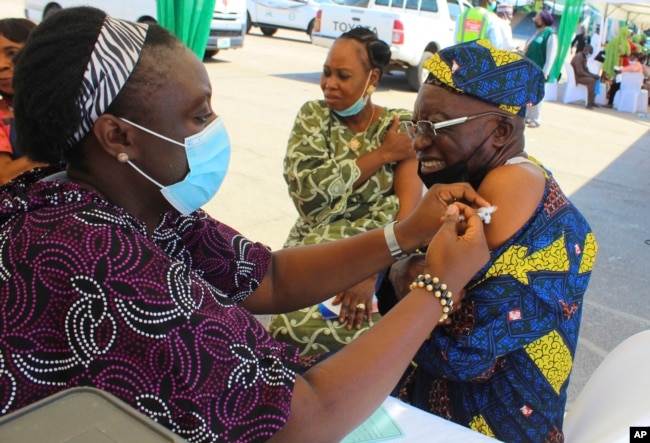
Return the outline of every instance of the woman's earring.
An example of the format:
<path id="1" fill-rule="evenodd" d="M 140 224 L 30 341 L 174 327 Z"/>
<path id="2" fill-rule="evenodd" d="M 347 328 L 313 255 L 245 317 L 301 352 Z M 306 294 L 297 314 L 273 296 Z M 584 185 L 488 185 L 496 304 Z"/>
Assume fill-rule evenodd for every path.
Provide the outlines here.
<path id="1" fill-rule="evenodd" d="M 125 163 L 129 161 L 129 159 L 128 154 L 122 152 L 118 154 L 117 157 L 118 162 L 123 163 Z"/>
<path id="2" fill-rule="evenodd" d="M 375 91 L 376 90 L 374 85 L 369 85 L 367 89 L 367 95 L 372 95 Z"/>

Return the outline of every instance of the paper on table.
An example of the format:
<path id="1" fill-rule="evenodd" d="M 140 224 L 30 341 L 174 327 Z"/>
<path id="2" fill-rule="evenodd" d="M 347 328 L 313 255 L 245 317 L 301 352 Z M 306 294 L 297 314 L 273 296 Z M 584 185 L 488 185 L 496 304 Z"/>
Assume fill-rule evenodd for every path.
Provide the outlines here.
<path id="1" fill-rule="evenodd" d="M 357 428 L 343 439 L 340 443 L 353 443 L 376 442 L 402 437 L 405 435 L 398 425 L 382 405 L 376 412 Z"/>
<path id="2" fill-rule="evenodd" d="M 332 303 L 336 297 L 333 297 L 319 304 L 320 311 L 323 318 L 327 319 L 331 319 L 338 318 L 341 308 L 341 304 L 333 305 Z"/>
<path id="3" fill-rule="evenodd" d="M 341 304 L 333 305 L 332 303 L 336 297 L 333 297 L 319 304 L 319 307 L 321 314 L 324 319 L 333 319 L 338 318 L 341 310 Z M 379 312 L 378 311 L 376 294 L 373 298 L 373 313 Z"/>

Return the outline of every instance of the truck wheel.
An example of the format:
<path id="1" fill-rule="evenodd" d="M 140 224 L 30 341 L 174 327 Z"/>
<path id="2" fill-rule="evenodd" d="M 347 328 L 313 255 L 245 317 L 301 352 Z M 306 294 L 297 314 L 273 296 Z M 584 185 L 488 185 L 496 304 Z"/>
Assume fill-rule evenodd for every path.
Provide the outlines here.
<path id="1" fill-rule="evenodd" d="M 211 58 L 219 52 L 219 50 L 206 50 L 204 53 L 204 59 L 208 59 Z"/>
<path id="2" fill-rule="evenodd" d="M 309 24 L 307 29 L 307 33 L 310 39 L 310 41 L 314 41 L 312 39 L 313 28 L 314 24 L 314 20 L 312 20 Z"/>
<path id="3" fill-rule="evenodd" d="M 277 31 L 277 28 L 273 27 L 269 27 L 263 26 L 261 28 L 260 26 L 261 32 L 262 32 L 264 36 L 270 36 L 274 35 Z"/>
<path id="4" fill-rule="evenodd" d="M 250 31 L 252 27 L 251 17 L 249 12 L 247 10 L 246 32 L 247 34 L 251 32 Z"/>
<path id="5" fill-rule="evenodd" d="M 422 68 L 422 64 L 429 58 L 434 54 L 428 51 L 425 51 L 422 56 L 417 66 L 408 66 L 406 73 L 408 84 L 411 90 L 417 92 L 426 79 L 428 75 L 428 71 Z"/>

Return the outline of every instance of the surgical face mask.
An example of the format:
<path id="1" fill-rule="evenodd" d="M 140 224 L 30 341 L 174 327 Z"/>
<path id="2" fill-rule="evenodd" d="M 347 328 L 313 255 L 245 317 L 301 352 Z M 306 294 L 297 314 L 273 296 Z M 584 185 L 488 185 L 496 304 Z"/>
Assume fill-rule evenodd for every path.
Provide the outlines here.
<path id="1" fill-rule="evenodd" d="M 429 188 L 436 184 L 449 184 L 461 182 L 469 182 L 474 189 L 478 189 L 478 188 L 488 172 L 484 169 L 479 170 L 472 174 L 469 173 L 466 161 L 462 161 L 454 165 L 439 171 L 427 174 L 422 174 L 420 165 L 418 168 L 418 175 L 427 188 Z"/>
<path id="2" fill-rule="evenodd" d="M 359 113 L 365 106 L 369 97 L 366 93 L 371 75 L 372 75 L 372 70 L 369 75 L 361 96 L 354 104 L 347 108 L 341 111 L 333 110 L 332 111 L 341 117 L 347 117 L 355 115 Z"/>
<path id="3" fill-rule="evenodd" d="M 208 202 L 217 192 L 222 183 L 228 168 L 229 163 L 231 146 L 227 132 L 221 118 L 218 117 L 200 132 L 185 138 L 185 142 L 181 143 L 157 133 L 123 118 L 122 120 L 138 128 L 159 138 L 184 148 L 190 171 L 183 180 L 168 186 L 164 186 L 152 178 L 130 161 L 126 162 L 143 176 L 161 189 L 161 193 L 170 204 L 181 213 L 185 215 L 195 211 Z"/>

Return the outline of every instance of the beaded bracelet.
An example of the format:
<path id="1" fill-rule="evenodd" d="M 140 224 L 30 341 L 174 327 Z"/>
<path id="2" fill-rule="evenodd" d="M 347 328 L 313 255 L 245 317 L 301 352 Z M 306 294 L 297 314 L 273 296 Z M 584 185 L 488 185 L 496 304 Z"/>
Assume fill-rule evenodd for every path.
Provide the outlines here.
<path id="1" fill-rule="evenodd" d="M 447 290 L 447 286 L 445 283 L 441 283 L 437 277 L 433 277 L 429 274 L 424 275 L 420 274 L 414 282 L 410 284 L 410 289 L 423 288 L 428 291 L 433 292 L 434 296 L 438 299 L 442 307 L 442 315 L 438 322 L 442 322 L 447 319 L 453 308 L 452 292 Z"/>

